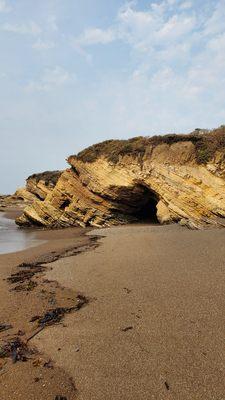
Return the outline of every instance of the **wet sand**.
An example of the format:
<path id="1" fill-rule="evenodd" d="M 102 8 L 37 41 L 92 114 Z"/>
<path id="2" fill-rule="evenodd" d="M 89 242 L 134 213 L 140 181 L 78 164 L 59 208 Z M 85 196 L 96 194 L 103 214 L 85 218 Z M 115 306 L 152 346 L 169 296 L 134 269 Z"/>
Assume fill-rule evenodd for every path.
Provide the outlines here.
<path id="1" fill-rule="evenodd" d="M 224 371 L 225 358 L 224 349 L 224 290 L 225 230 L 192 231 L 176 226 L 133 226 L 107 229 L 90 232 L 104 237 L 100 239 L 99 246 L 71 257 L 62 258 L 47 265 L 47 269 L 43 274 L 45 279 L 58 281 L 59 292 L 55 289 L 58 304 L 82 292 L 91 302 L 78 312 L 65 316 L 63 324 L 47 327 L 29 342 L 40 351 L 43 358 L 55 360 L 54 369 L 30 366 L 30 362 L 12 364 L 8 361 L 5 375 L 0 376 L 0 382 L 4 400 L 28 398 L 32 400 L 53 399 L 56 394 L 67 396 L 67 400 L 120 400 L 129 399 L 223 400 L 225 396 Z M 9 284 L 0 280 L 1 303 L 4 307 L 2 316 L 4 320 L 27 332 L 31 329 L 28 320 L 38 312 L 46 309 L 48 302 L 40 298 L 38 290 L 26 293 L 9 292 Z M 7 277 L 18 263 L 54 251 L 62 251 L 67 246 L 88 246 L 88 238 L 82 235 L 82 230 L 76 232 L 72 229 L 64 231 L 40 232 L 41 237 L 46 234 L 50 242 L 23 252 L 0 257 L 1 277 Z M 76 391 L 69 387 L 72 381 Z"/>
<path id="2" fill-rule="evenodd" d="M 0 324 L 12 325 L 12 329 L 0 332 L 0 398 L 6 400 L 14 400 L 21 399 L 38 400 L 42 399 L 49 400 L 54 400 L 57 395 L 67 396 L 67 400 L 72 400 L 76 399 L 76 388 L 71 376 L 62 369 L 57 366 L 45 353 L 39 353 L 30 339 L 29 348 L 35 352 L 28 356 L 27 362 L 23 362 L 19 361 L 14 364 L 11 358 L 2 358 L 1 355 L 3 347 L 14 338 L 18 338 L 24 342 L 38 330 L 36 324 L 30 322 L 32 318 L 37 315 L 44 315 L 46 311 L 59 307 L 70 307 L 76 303 L 78 292 L 61 287 L 55 280 L 51 281 L 47 281 L 44 273 L 36 275 L 34 280 L 38 285 L 32 290 L 25 290 L 17 291 L 12 289 L 19 285 L 14 285 L 7 282 L 7 278 L 21 270 L 18 265 L 22 263 L 31 263 L 38 260 L 44 263 L 54 257 L 63 257 L 74 252 L 88 250 L 89 244 L 89 239 L 84 236 L 85 230 L 80 228 L 50 231 L 36 231 L 36 239 L 43 242 L 41 245 L 34 247 L 15 253 L 0 255 Z M 63 323 L 59 326 L 63 329 Z M 57 347 L 56 351 L 60 351 Z"/>

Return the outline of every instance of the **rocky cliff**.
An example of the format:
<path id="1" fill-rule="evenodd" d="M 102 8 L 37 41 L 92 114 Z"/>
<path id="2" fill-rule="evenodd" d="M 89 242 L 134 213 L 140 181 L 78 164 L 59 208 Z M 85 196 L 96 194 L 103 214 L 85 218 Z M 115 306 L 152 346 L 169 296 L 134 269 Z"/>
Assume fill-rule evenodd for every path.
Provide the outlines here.
<path id="1" fill-rule="evenodd" d="M 150 137 L 139 137 L 128 140 L 107 141 L 93 146 L 74 156 L 70 156 L 68 160 L 70 167 L 62 173 L 53 189 L 44 196 L 41 196 L 25 209 L 23 214 L 17 221 L 18 225 L 25 226 L 34 225 L 48 227 L 64 227 L 77 225 L 101 227 L 143 220 L 150 220 L 162 223 L 178 222 L 193 228 L 199 228 L 211 225 L 218 226 L 225 226 L 225 127 L 223 126 L 213 131 L 202 131 L 198 130 L 188 135 L 171 135 Z"/>

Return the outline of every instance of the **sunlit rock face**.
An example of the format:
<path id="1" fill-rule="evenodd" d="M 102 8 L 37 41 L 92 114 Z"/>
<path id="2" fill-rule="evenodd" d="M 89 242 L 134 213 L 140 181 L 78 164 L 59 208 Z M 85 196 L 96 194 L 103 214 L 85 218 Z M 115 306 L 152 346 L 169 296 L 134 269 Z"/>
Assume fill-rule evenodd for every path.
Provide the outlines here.
<path id="1" fill-rule="evenodd" d="M 34 174 L 28 177 L 26 181 L 26 187 L 21 189 L 17 189 L 16 195 L 19 196 L 25 200 L 32 202 L 38 199 L 42 201 L 46 198 L 46 197 L 54 188 L 61 174 L 61 171 L 46 171 L 46 172 Z"/>
<path id="2" fill-rule="evenodd" d="M 55 186 L 44 196 L 35 200 L 30 206 L 26 207 L 23 214 L 17 221 L 18 225 L 25 226 L 33 225 L 48 227 L 88 226 L 103 227 L 139 221 L 150 221 L 162 224 L 176 222 L 194 228 L 200 228 L 210 226 L 225 226 L 225 128 L 222 127 L 212 132 L 196 131 L 189 135 L 169 135 L 160 137 L 148 138 L 141 137 L 125 141 L 107 141 L 87 149 L 76 156 L 70 156 L 68 160 L 70 167 L 61 174 Z"/>
<path id="3" fill-rule="evenodd" d="M 4 211 L 4 209 L 13 208 L 23 208 L 39 199 L 43 201 L 46 197 L 54 188 L 61 174 L 61 171 L 47 171 L 45 172 L 31 175 L 27 178 L 25 187 L 17 189 L 17 191 L 12 195 L 0 196 L 0 210 Z"/>

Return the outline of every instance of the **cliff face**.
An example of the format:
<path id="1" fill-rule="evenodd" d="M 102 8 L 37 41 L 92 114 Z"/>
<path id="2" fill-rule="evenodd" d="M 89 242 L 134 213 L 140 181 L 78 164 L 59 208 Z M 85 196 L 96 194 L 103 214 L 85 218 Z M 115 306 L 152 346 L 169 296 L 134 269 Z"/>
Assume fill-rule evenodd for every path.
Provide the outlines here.
<path id="1" fill-rule="evenodd" d="M 193 228 L 205 227 L 209 225 L 225 226 L 225 129 L 221 128 L 209 133 L 196 132 L 189 135 L 170 135 L 162 137 L 146 138 L 135 138 L 128 141 L 107 141 L 87 149 L 76 156 L 69 157 L 68 161 L 71 167 L 62 173 L 53 189 L 48 193 L 44 199 L 38 199 L 25 209 L 23 215 L 16 221 L 21 226 L 35 225 L 50 227 L 62 227 L 78 225 L 83 226 L 91 225 L 96 227 L 113 225 L 146 219 L 153 220 L 157 219 L 159 223 L 169 223 L 175 221 Z"/>
<path id="2" fill-rule="evenodd" d="M 17 190 L 13 195 L 4 196 L 0 196 L 0 211 L 4 211 L 4 209 L 9 208 L 23 208 L 39 199 L 43 201 L 46 197 L 54 188 L 56 184 L 61 173 L 60 171 L 48 171 L 38 174 L 34 174 L 28 177 L 26 181 L 26 186 Z"/>

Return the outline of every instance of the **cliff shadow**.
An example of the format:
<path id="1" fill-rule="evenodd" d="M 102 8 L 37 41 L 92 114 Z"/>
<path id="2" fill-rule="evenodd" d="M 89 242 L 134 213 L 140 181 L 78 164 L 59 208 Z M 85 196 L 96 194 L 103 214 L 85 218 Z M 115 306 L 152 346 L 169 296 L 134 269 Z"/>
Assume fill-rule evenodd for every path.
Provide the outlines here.
<path id="1" fill-rule="evenodd" d="M 152 197 L 153 198 L 148 199 L 144 205 L 142 206 L 138 212 L 134 214 L 134 215 L 138 222 L 142 223 L 159 224 L 159 222 L 157 216 L 157 206 L 158 200 Z"/>
<path id="2" fill-rule="evenodd" d="M 118 211 L 126 218 L 131 222 L 142 223 L 159 224 L 157 216 L 157 205 L 159 201 L 159 196 L 152 190 L 148 187 L 140 183 L 138 183 L 131 187 L 110 187 L 116 194 L 116 198 L 117 206 L 119 203 Z"/>

